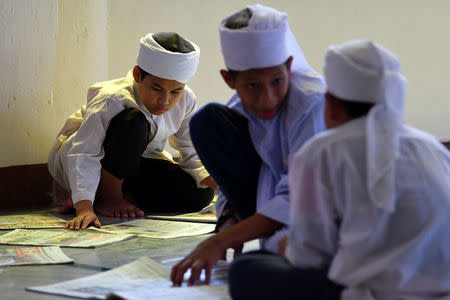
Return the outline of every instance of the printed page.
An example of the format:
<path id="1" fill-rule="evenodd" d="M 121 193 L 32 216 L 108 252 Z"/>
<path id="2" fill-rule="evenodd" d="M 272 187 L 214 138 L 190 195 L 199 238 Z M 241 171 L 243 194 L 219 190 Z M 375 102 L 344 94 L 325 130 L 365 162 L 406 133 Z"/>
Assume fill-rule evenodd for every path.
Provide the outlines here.
<path id="1" fill-rule="evenodd" d="M 90 248 L 108 245 L 136 237 L 136 235 L 126 234 L 112 234 L 89 230 L 78 231 L 64 230 L 34 230 L 16 229 L 16 230 L 0 236 L 0 244 L 20 245 L 37 246 L 51 246 L 49 245 L 64 247 L 86 248 Z"/>
<path id="2" fill-rule="evenodd" d="M 9 248 L 0 248 L 0 259 L 7 258 L 11 258 L 11 263 L 8 265 L 23 265 L 46 264 L 57 264 L 70 263 L 74 260 L 68 257 L 67 257 L 60 247 L 51 246 L 49 247 L 31 247 Z"/>
<path id="3" fill-rule="evenodd" d="M 171 299 L 172 295 L 176 295 L 180 299 L 200 299 L 196 295 L 197 286 L 192 292 L 190 287 L 173 288 L 169 278 L 171 271 L 147 257 L 143 257 L 133 262 L 111 270 L 94 275 L 74 280 L 66 281 L 51 285 L 28 287 L 25 289 L 32 291 L 69 296 L 83 298 L 106 299 L 108 294 L 115 294 L 126 293 L 126 295 L 133 295 L 131 299 L 143 299 L 133 297 L 144 296 L 143 300 L 151 297 L 157 299 Z M 200 295 L 208 290 L 209 299 L 230 299 L 223 296 L 226 292 L 226 287 L 200 288 Z M 156 297 L 154 293 L 158 293 Z M 189 295 L 194 295 L 193 298 Z"/>
<path id="4" fill-rule="evenodd" d="M 148 215 L 147 218 L 154 219 L 164 220 L 183 221 L 199 222 L 210 223 L 214 224 L 217 222 L 216 213 L 214 212 L 207 212 L 203 213 L 194 213 L 175 215 L 170 216 L 160 215 Z"/>
<path id="5" fill-rule="evenodd" d="M 180 222 L 164 220 L 142 219 L 132 221 L 118 224 L 102 226 L 102 228 L 94 228 L 98 231 L 121 234 L 136 234 L 145 237 L 165 239 L 188 236 L 200 235 L 213 232 L 215 228 L 214 224 L 191 222 Z"/>
<path id="6" fill-rule="evenodd" d="M 153 299 L 176 300 L 184 299 L 207 300 L 215 299 L 216 300 L 226 300 L 231 299 L 228 292 L 228 285 L 203 285 L 204 286 L 162 288 L 158 287 L 140 287 L 134 290 L 122 291 L 115 292 L 108 295 L 107 299 L 110 300 L 124 299 L 129 300 L 144 300 Z"/>
<path id="7" fill-rule="evenodd" d="M 31 229 L 48 228 L 64 228 L 66 221 L 62 219 L 50 215 L 44 214 L 17 214 L 15 215 L 4 215 L 0 216 L 0 230 L 16 229 L 25 228 Z"/>

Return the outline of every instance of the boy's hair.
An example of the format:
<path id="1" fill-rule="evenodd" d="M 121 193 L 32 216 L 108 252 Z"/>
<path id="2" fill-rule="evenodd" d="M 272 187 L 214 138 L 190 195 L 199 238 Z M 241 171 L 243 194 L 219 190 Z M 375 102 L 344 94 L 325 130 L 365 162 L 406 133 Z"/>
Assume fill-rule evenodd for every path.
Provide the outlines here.
<path id="1" fill-rule="evenodd" d="M 195 50 L 193 45 L 188 41 L 174 32 L 159 32 L 152 35 L 153 39 L 161 46 L 165 49 L 173 52 L 184 53 L 189 53 Z"/>
<path id="2" fill-rule="evenodd" d="M 227 18 L 224 25 L 226 28 L 233 29 L 237 29 L 245 27 L 247 27 L 251 18 L 252 14 L 250 10 L 251 9 L 246 8 L 244 9 L 239 11 Z"/>
<path id="3" fill-rule="evenodd" d="M 344 99 L 341 99 L 333 95 L 334 98 L 339 102 L 346 113 L 351 120 L 367 115 L 371 108 L 375 105 L 374 103 L 360 102 L 352 101 Z"/>

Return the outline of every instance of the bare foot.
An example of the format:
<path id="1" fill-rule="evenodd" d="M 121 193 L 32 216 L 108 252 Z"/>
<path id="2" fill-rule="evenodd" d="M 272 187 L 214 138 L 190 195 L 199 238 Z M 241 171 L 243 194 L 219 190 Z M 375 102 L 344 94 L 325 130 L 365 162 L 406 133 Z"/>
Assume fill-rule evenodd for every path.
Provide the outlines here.
<path id="1" fill-rule="evenodd" d="M 71 196 L 68 196 L 68 197 L 65 202 L 63 206 L 58 209 L 58 212 L 64 214 L 74 213 L 75 212 L 75 208 L 74 208 Z"/>
<path id="2" fill-rule="evenodd" d="M 140 217 L 144 215 L 144 212 L 128 201 L 123 195 L 122 188 L 123 179 L 119 179 L 103 169 L 102 169 L 100 182 L 95 202 L 94 203 L 94 209 L 98 214 L 109 217 L 128 218 Z"/>
<path id="3" fill-rule="evenodd" d="M 74 208 L 71 196 L 69 192 L 54 180 L 52 181 L 53 187 L 53 196 L 55 206 L 60 207 L 58 210 L 59 213 L 67 214 L 75 212 L 75 208 Z"/>
<path id="4" fill-rule="evenodd" d="M 145 213 L 134 205 L 123 199 L 123 201 L 117 200 L 117 199 L 113 201 L 103 201 L 95 203 L 94 207 L 97 214 L 110 217 L 127 218 L 142 217 Z"/>

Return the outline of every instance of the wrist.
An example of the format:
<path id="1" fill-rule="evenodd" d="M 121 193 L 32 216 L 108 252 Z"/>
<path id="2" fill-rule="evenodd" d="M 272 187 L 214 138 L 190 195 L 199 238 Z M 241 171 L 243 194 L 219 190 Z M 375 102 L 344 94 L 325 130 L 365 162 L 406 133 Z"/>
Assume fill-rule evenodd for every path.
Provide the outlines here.
<path id="1" fill-rule="evenodd" d="M 77 213 L 81 212 L 82 211 L 93 211 L 93 208 L 92 201 L 88 200 L 82 200 L 78 202 L 74 204 L 74 206 Z"/>
<path id="2" fill-rule="evenodd" d="M 231 211 L 224 211 L 220 216 L 217 221 L 215 229 L 215 232 L 219 232 L 220 228 L 228 221 L 231 219 L 232 221 L 233 219 L 235 224 L 238 220 L 237 219 Z"/>

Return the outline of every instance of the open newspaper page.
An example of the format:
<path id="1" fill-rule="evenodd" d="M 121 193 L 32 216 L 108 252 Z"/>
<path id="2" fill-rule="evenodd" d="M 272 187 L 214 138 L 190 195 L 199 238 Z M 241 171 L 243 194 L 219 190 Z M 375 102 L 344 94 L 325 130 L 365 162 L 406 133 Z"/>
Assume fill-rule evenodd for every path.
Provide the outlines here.
<path id="1" fill-rule="evenodd" d="M 210 223 L 214 224 L 217 222 L 216 211 L 214 202 L 213 202 L 199 212 L 183 214 L 171 215 L 149 215 L 146 217 L 152 219 L 169 220 L 182 221 L 199 222 Z"/>
<path id="2" fill-rule="evenodd" d="M 50 228 L 64 228 L 66 221 L 62 219 L 50 215 L 39 213 L 41 214 L 26 214 L 4 215 L 0 215 L 0 230 L 5 230 L 25 228 L 31 229 Z"/>
<path id="3" fill-rule="evenodd" d="M 115 234 L 100 232 L 92 230 L 74 231 L 62 229 L 63 230 L 35 230 L 17 229 L 15 230 L 0 236 L 0 244 L 37 246 L 51 246 L 49 245 L 64 247 L 87 248 L 91 248 L 103 246 L 127 240 L 136 237 L 136 235 L 126 234 Z"/>
<path id="4" fill-rule="evenodd" d="M 9 258 L 11 262 L 6 265 L 25 265 L 48 264 L 59 264 L 70 263 L 74 260 L 70 258 L 60 249 L 62 248 L 54 246 L 50 246 L 48 247 L 30 247 L 0 248 L 0 260 Z"/>
<path id="5" fill-rule="evenodd" d="M 110 295 L 117 295 L 126 299 L 147 299 L 151 298 L 160 299 L 230 299 L 227 294 L 227 286 L 222 282 L 218 284 L 213 284 L 208 287 L 203 286 L 187 287 L 172 287 L 171 281 L 169 280 L 170 270 L 166 268 L 147 257 L 143 257 L 133 262 L 111 270 L 94 275 L 73 280 L 61 282 L 56 284 L 41 286 L 27 287 L 26 290 L 82 298 L 106 299 Z"/>
<path id="6" fill-rule="evenodd" d="M 163 220 L 143 219 L 139 219 L 123 223 L 103 226 L 100 228 L 95 228 L 96 231 L 123 234 L 136 234 L 143 237 L 166 239 L 180 237 L 200 235 L 213 232 L 215 228 L 214 224 L 191 222 L 182 222 Z"/>

